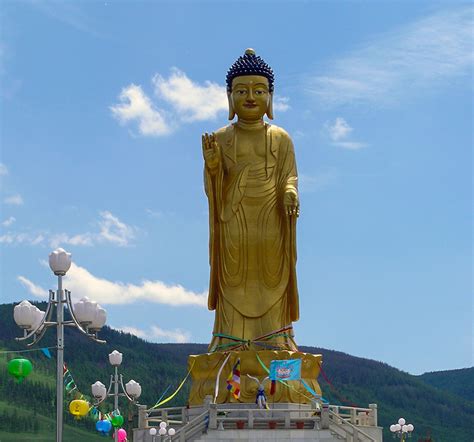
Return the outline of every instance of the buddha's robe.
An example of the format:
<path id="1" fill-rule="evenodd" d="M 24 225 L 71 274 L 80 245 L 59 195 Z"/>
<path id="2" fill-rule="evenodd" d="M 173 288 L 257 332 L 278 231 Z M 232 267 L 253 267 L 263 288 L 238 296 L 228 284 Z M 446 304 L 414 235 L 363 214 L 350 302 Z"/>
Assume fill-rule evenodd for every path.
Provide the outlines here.
<path id="1" fill-rule="evenodd" d="M 210 279 L 208 307 L 215 312 L 214 336 L 209 350 L 222 349 L 233 340 L 215 336 L 216 332 L 251 341 L 288 325 L 299 319 L 299 309 L 296 276 L 296 238 L 295 233 L 296 217 L 287 215 L 283 206 L 283 197 L 286 190 L 297 191 L 297 175 L 293 144 L 288 134 L 283 129 L 265 123 L 265 138 L 264 154 L 259 157 L 239 151 L 238 128 L 233 124 L 216 131 L 216 140 L 220 148 L 221 161 L 216 173 L 211 175 L 205 167 L 205 188 L 209 203 L 210 237 Z M 289 336 L 280 336 L 269 340 L 280 348 L 295 349 L 294 341 Z"/>

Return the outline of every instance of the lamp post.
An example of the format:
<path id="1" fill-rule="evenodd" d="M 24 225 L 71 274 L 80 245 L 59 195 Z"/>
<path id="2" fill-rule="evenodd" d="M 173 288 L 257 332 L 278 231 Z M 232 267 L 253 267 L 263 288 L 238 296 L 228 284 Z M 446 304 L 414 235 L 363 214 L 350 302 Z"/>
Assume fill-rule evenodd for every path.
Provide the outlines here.
<path id="1" fill-rule="evenodd" d="M 123 354 L 115 350 L 109 354 L 109 362 L 114 368 L 114 374 L 110 376 L 110 383 L 108 389 L 106 389 L 105 385 L 99 381 L 97 381 L 91 386 L 92 394 L 96 400 L 95 406 L 97 406 L 103 402 L 104 402 L 107 397 L 114 397 L 114 410 L 118 410 L 118 401 L 120 396 L 126 397 L 131 403 L 135 403 L 141 394 L 142 390 L 140 384 L 132 379 L 124 387 L 123 380 L 123 375 L 118 373 L 118 367 L 122 364 Z M 114 439 L 118 442 L 118 432 L 115 428 Z M 120 387 L 122 391 L 120 393 Z"/>
<path id="2" fill-rule="evenodd" d="M 400 418 L 397 424 L 392 424 L 390 427 L 390 431 L 395 434 L 393 436 L 401 439 L 401 441 L 405 441 L 407 438 L 411 437 L 411 434 L 414 430 L 414 426 L 411 424 L 406 424 L 406 420 L 404 418 Z"/>
<path id="3" fill-rule="evenodd" d="M 160 437 L 160 440 L 162 440 L 166 441 L 166 436 L 169 436 L 169 441 L 171 441 L 172 435 L 173 437 L 176 433 L 175 429 L 171 428 L 167 429 L 167 425 L 166 422 L 161 422 L 158 430 L 155 428 L 150 428 L 149 433 L 152 437 L 152 442 L 155 442 L 155 439 L 157 432 Z"/>
<path id="4" fill-rule="evenodd" d="M 40 341 L 49 327 L 56 327 L 57 341 L 57 353 L 56 392 L 57 396 L 56 431 L 56 442 L 62 442 L 63 424 L 63 411 L 64 389 L 63 377 L 64 357 L 64 326 L 70 326 L 76 328 L 82 333 L 97 342 L 102 343 L 106 342 L 97 338 L 97 333 L 106 322 L 106 311 L 96 303 L 84 298 L 72 307 L 71 292 L 63 289 L 62 279 L 66 274 L 71 265 L 71 254 L 60 247 L 49 255 L 49 264 L 52 271 L 58 278 L 58 287 L 56 292 L 49 290 L 49 298 L 46 311 L 42 311 L 27 301 L 23 301 L 14 307 L 14 319 L 18 326 L 24 330 L 24 336 L 15 340 L 22 341 L 32 339 L 27 345 L 32 346 Z M 72 319 L 64 321 L 64 311 L 66 306 Z M 56 321 L 51 320 L 54 308 L 56 311 Z"/>

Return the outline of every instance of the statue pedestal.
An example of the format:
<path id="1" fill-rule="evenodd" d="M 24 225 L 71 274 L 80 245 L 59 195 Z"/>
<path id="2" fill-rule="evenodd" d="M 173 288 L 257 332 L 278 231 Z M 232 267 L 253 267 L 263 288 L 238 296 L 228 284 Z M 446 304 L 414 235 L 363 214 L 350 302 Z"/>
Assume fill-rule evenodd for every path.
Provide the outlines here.
<path id="1" fill-rule="evenodd" d="M 258 387 L 255 381 L 249 378 L 246 374 L 257 377 L 261 382 L 268 374 L 258 359 L 269 369 L 271 360 L 302 359 L 301 377 L 312 390 L 321 396 L 321 391 L 317 381 L 323 356 L 285 350 L 247 350 L 243 351 L 219 352 L 188 356 L 188 369 L 192 369 L 191 373 L 192 383 L 188 405 L 202 405 L 207 395 L 214 399 L 217 385 L 218 391 L 216 403 L 255 403 Z M 271 382 L 265 382 L 265 392 L 268 404 L 281 403 L 311 404 L 312 394 L 307 390 L 301 381 L 287 381 L 289 387 L 277 382 L 274 396 L 270 394 Z M 227 389 L 227 379 L 238 359 L 240 359 L 240 399 L 235 399 Z M 224 366 L 218 379 L 218 373 L 229 354 L 231 354 Z"/>

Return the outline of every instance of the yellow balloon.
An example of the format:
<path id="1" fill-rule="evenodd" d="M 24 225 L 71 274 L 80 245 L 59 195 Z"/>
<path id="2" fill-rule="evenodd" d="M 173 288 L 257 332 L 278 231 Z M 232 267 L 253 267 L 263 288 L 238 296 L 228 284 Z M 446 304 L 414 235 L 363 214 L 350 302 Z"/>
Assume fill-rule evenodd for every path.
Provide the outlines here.
<path id="1" fill-rule="evenodd" d="M 86 415 L 89 411 L 89 404 L 87 401 L 81 400 L 72 400 L 69 406 L 69 410 L 71 414 L 78 418 Z"/>

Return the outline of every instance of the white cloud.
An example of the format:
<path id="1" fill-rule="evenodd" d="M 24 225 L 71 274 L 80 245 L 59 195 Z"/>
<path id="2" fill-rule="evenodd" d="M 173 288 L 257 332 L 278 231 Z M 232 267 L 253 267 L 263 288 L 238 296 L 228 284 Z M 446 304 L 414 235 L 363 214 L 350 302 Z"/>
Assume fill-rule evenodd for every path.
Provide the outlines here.
<path id="1" fill-rule="evenodd" d="M 327 127 L 329 134 L 330 138 L 334 141 L 338 141 L 347 137 L 354 129 L 347 123 L 345 119 L 341 117 L 337 117 L 335 121 L 332 125 L 328 124 Z"/>
<path id="2" fill-rule="evenodd" d="M 360 149 L 368 146 L 367 143 L 351 141 L 342 141 L 340 142 L 334 143 L 334 145 L 350 150 L 358 150 Z"/>
<path id="3" fill-rule="evenodd" d="M 139 329 L 139 328 L 131 326 L 122 326 L 118 327 L 112 327 L 117 330 L 134 335 L 145 340 L 155 342 L 168 342 L 185 343 L 190 341 L 191 335 L 189 332 L 179 329 L 169 330 L 165 330 L 157 326 L 153 326 L 148 330 Z"/>
<path id="4" fill-rule="evenodd" d="M 367 147 L 367 143 L 352 141 L 347 139 L 354 129 L 349 125 L 345 119 L 341 117 L 337 117 L 333 123 L 327 122 L 324 127 L 329 137 L 333 142 L 332 144 L 339 147 L 350 150 L 357 150 L 362 148 Z"/>
<path id="5" fill-rule="evenodd" d="M 8 173 L 8 168 L 2 163 L 0 163 L 0 176 L 3 176 L 8 175 L 9 171 Z"/>
<path id="6" fill-rule="evenodd" d="M 334 184 L 338 181 L 339 177 L 339 172 L 333 168 L 328 168 L 330 169 L 323 170 L 314 175 L 300 174 L 298 179 L 299 183 L 299 187 L 300 191 L 304 193 L 318 191 L 322 190 Z"/>
<path id="7" fill-rule="evenodd" d="M 180 125 L 197 121 L 213 120 L 217 118 L 218 114 L 226 112 L 228 108 L 226 87 L 207 80 L 201 84 L 192 80 L 180 69 L 173 67 L 170 74 L 167 78 L 158 73 L 153 76 L 152 82 L 157 103 L 153 102 L 151 98 L 145 93 L 140 85 L 131 84 L 123 89 L 119 98 L 122 103 L 109 107 L 113 115 L 123 124 L 136 120 L 139 125 L 139 130 L 142 135 L 149 136 L 161 136 L 169 133 Z M 275 96 L 274 101 L 274 109 L 281 112 L 289 110 L 288 97 Z"/>
<path id="8" fill-rule="evenodd" d="M 65 233 L 55 234 L 51 235 L 48 241 L 51 248 L 56 248 L 62 246 L 68 245 L 79 246 L 94 246 L 94 235 L 90 233 L 79 234 L 71 236 Z"/>
<path id="9" fill-rule="evenodd" d="M 99 232 L 87 232 L 75 235 L 71 235 L 64 233 L 53 234 L 49 239 L 49 243 L 51 247 L 55 248 L 62 245 L 87 246 L 93 246 L 99 243 L 110 243 L 119 246 L 128 246 L 135 236 L 135 228 L 124 223 L 117 217 L 107 210 L 100 213 L 100 218 L 98 222 Z"/>
<path id="10" fill-rule="evenodd" d="M 135 237 L 136 228 L 125 223 L 108 211 L 104 211 L 99 213 L 100 217 L 96 224 L 99 230 L 95 232 L 86 232 L 77 234 L 59 233 L 51 233 L 41 232 L 34 234 L 26 232 L 8 232 L 0 237 L 0 243 L 9 244 L 18 244 L 37 245 L 46 243 L 53 248 L 70 245 L 75 246 L 92 246 L 107 243 L 122 247 L 128 246 Z M 12 217 L 4 222 L 3 225 L 11 220 Z"/>
<path id="11" fill-rule="evenodd" d="M 12 216 L 10 216 L 10 217 L 4 220 L 1 224 L 2 226 L 7 227 L 11 226 L 16 220 L 16 218 Z"/>
<path id="12" fill-rule="evenodd" d="M 15 205 L 19 206 L 24 204 L 24 202 L 22 196 L 18 194 L 17 194 L 15 195 L 14 195 L 4 198 L 4 203 L 8 205 Z"/>
<path id="13" fill-rule="evenodd" d="M 171 330 L 165 330 L 160 328 L 156 326 L 151 326 L 152 336 L 159 339 L 164 341 L 167 340 L 171 340 L 171 342 L 184 343 L 189 342 L 191 336 L 189 332 L 186 332 L 179 329 Z"/>
<path id="14" fill-rule="evenodd" d="M 139 130 L 142 135 L 150 135 L 159 136 L 171 133 L 171 126 L 166 122 L 163 111 L 156 109 L 149 97 L 145 94 L 140 86 L 132 84 L 122 90 L 119 98 L 122 103 L 109 107 L 113 115 L 120 123 L 124 124 L 131 121 L 137 121 Z"/>
<path id="15" fill-rule="evenodd" d="M 35 235 L 28 233 L 16 233 L 8 232 L 0 236 L 0 244 L 21 245 L 21 244 L 30 245 L 36 245 L 40 244 L 44 241 L 45 237 L 41 234 L 35 234 Z"/>
<path id="16" fill-rule="evenodd" d="M 46 298 L 48 295 L 48 291 L 37 285 L 32 282 L 26 278 L 22 276 L 18 276 L 17 278 L 20 283 L 33 295 L 40 298 Z"/>
<path id="17" fill-rule="evenodd" d="M 28 3 L 37 8 L 48 16 L 76 29 L 77 30 L 96 36 L 101 35 L 94 29 L 99 29 L 100 25 L 97 23 L 93 24 L 92 22 L 91 15 L 86 13 L 80 2 L 77 3 L 60 0 L 50 0 L 46 1 L 42 0 L 33 0 Z"/>
<path id="18" fill-rule="evenodd" d="M 146 210 L 145 208 L 146 213 L 152 218 L 162 218 L 163 216 L 163 212 L 154 210 L 152 209 L 147 208 Z"/>
<path id="19" fill-rule="evenodd" d="M 117 327 L 112 327 L 116 330 L 136 336 L 142 339 L 144 339 L 148 340 L 149 336 L 145 330 L 141 329 L 131 326 L 119 326 Z"/>
<path id="20" fill-rule="evenodd" d="M 102 211 L 100 215 L 102 219 L 99 223 L 100 228 L 100 232 L 98 236 L 99 240 L 112 243 L 121 246 L 126 246 L 134 237 L 134 228 L 125 224 L 116 217 L 107 211 Z"/>
<path id="21" fill-rule="evenodd" d="M 74 298 L 78 299 L 86 296 L 102 304 L 128 304 L 136 302 L 152 302 L 164 304 L 172 306 L 192 306 L 205 307 L 207 304 L 207 293 L 197 293 L 187 290 L 180 285 L 168 285 L 160 281 L 156 281 L 145 280 L 138 284 L 123 283 L 118 281 L 111 281 L 104 278 L 97 277 L 84 268 L 73 263 L 65 278 L 65 283 L 67 287 L 71 291 Z M 19 276 L 19 280 L 25 285 L 30 292 L 36 296 L 40 288 L 24 276 Z M 35 292 L 31 291 L 34 286 Z"/>
<path id="22" fill-rule="evenodd" d="M 308 90 L 315 94 L 320 102 L 332 106 L 359 103 L 371 103 L 379 105 L 389 105 L 399 102 L 402 97 L 410 96 L 426 89 L 437 89 L 444 84 L 448 84 L 457 78 L 468 78 L 471 72 L 474 52 L 472 48 L 473 8 L 464 6 L 448 11 L 442 11 L 385 34 L 374 36 L 373 40 L 349 54 L 329 63 L 325 72 L 310 79 L 307 83 Z"/>
<path id="23" fill-rule="evenodd" d="M 154 75 L 152 82 L 155 88 L 155 93 L 157 97 L 169 103 L 176 112 L 177 115 L 180 115 L 183 121 L 202 121 L 211 119 L 215 119 L 218 113 L 227 110 L 227 101 L 226 88 L 210 81 L 205 81 L 203 86 L 194 82 L 183 72 L 176 68 L 172 68 L 170 76 L 167 80 L 159 74 Z"/>
<path id="24" fill-rule="evenodd" d="M 290 107 L 289 102 L 289 98 L 287 97 L 280 96 L 276 95 L 275 97 L 274 95 L 273 105 L 273 109 L 276 111 L 283 112 L 287 111 Z"/>
<path id="25" fill-rule="evenodd" d="M 41 234 L 37 234 L 33 239 L 32 238 L 31 245 L 36 245 L 40 244 L 44 241 L 45 237 Z"/>

